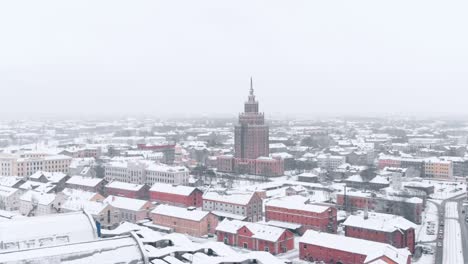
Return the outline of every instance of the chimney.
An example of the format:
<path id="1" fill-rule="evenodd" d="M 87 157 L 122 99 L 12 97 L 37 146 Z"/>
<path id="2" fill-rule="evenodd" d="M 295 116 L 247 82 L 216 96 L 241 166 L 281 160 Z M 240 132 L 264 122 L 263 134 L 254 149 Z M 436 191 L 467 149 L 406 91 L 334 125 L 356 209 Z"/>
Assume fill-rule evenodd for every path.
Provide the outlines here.
<path id="1" fill-rule="evenodd" d="M 368 199 L 366 199 L 366 205 L 364 209 L 364 220 L 367 220 L 368 218 Z"/>

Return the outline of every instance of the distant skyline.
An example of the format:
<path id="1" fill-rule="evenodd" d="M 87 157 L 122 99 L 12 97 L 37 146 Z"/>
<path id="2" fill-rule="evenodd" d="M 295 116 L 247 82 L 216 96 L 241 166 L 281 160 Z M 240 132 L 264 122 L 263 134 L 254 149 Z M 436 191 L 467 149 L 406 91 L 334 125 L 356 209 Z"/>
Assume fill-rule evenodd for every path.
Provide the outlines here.
<path id="1" fill-rule="evenodd" d="M 116 0 L 90 1 L 27 1 L 3 1 L 0 5 L 0 117 L 56 114 L 62 116 L 135 116 L 211 116 L 236 117 L 241 111 L 249 89 L 249 77 L 253 77 L 255 93 L 260 103 L 260 110 L 269 116 L 392 115 L 447 115 L 468 116 L 468 66 L 467 1 L 354 1 L 331 2 L 327 1 L 306 1 L 244 0 L 229 2 L 212 0 L 190 1 L 146 1 L 132 2 Z"/>

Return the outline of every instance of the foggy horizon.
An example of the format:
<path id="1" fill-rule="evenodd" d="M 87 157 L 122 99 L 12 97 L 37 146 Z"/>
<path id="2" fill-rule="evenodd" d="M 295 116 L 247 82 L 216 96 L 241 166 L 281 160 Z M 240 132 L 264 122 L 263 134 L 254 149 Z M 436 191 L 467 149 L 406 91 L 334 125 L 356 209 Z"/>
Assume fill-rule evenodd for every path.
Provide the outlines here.
<path id="1" fill-rule="evenodd" d="M 173 2 L 150 2 L 128 5 L 122 1 L 83 1 L 72 3 L 57 1 L 37 2 L 27 0 L 27 7 L 16 1 L 0 4 L 0 30 L 2 37 L 0 44 L 0 83 L 3 101 L 0 105 L 0 116 L 121 116 L 125 115 L 172 116 L 213 116 L 236 117 L 248 95 L 250 75 L 254 80 L 255 93 L 261 109 L 268 117 L 285 116 L 373 115 L 460 116 L 468 115 L 465 105 L 468 85 L 468 36 L 464 34 L 468 19 L 464 12 L 468 3 L 455 0 L 443 5 L 433 1 L 417 1 L 386 4 L 369 1 L 344 2 L 337 6 L 331 3 L 302 1 L 287 4 L 276 1 L 238 1 L 235 5 L 214 1 L 183 2 L 184 8 Z"/>

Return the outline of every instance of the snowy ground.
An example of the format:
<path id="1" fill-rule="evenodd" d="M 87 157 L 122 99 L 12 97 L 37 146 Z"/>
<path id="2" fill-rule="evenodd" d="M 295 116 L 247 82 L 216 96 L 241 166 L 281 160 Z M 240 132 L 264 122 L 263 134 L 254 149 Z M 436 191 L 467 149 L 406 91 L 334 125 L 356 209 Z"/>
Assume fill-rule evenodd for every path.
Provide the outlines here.
<path id="1" fill-rule="evenodd" d="M 417 260 L 411 262 L 414 264 L 431 264 L 435 263 L 435 255 L 424 254 Z M 433 247 L 432 245 L 431 247 Z"/>
<path id="2" fill-rule="evenodd" d="M 428 242 L 436 240 L 438 227 L 438 209 L 436 205 L 431 202 L 427 202 L 426 208 L 423 213 L 422 220 L 422 224 L 418 226 L 416 233 L 417 238 L 416 241 L 419 242 Z"/>
<path id="3" fill-rule="evenodd" d="M 459 217 L 458 210 L 458 206 L 457 202 L 447 202 L 445 205 L 445 217 L 448 218 L 458 219 Z"/>
<path id="4" fill-rule="evenodd" d="M 443 200 L 451 198 L 465 193 L 466 187 L 466 183 L 462 182 L 452 181 L 446 181 L 428 180 L 424 180 L 423 182 L 434 186 L 434 193 L 429 196 L 433 199 L 439 200 Z"/>
<path id="5" fill-rule="evenodd" d="M 444 231 L 445 235 L 443 243 L 443 263 L 464 263 L 464 259 L 462 249 L 462 242 L 460 225 L 458 220 L 452 219 L 446 219 Z"/>

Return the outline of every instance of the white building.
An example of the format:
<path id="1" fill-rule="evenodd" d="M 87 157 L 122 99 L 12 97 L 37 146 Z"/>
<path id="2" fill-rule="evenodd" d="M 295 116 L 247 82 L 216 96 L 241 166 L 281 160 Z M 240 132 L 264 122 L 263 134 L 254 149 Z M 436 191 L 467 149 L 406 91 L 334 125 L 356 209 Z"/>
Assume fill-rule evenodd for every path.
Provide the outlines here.
<path id="1" fill-rule="evenodd" d="M 121 197 L 110 195 L 103 202 L 108 203 L 115 208 L 119 210 L 121 220 L 130 222 L 135 223 L 146 218 L 150 218 L 150 212 L 154 207 L 151 202 L 144 200 Z"/>
<path id="2" fill-rule="evenodd" d="M 163 164 L 157 164 L 151 161 L 145 160 L 136 160 L 132 161 L 117 161 L 111 162 L 105 165 L 105 179 L 108 181 L 116 180 L 116 181 L 139 184 L 146 184 L 151 186 L 155 183 L 183 184 L 187 184 L 189 180 L 189 170 L 182 166 L 171 166 Z"/>
<path id="3" fill-rule="evenodd" d="M 0 210 L 13 211 L 19 210 L 19 199 L 22 193 L 19 189 L 10 187 L 0 186 Z"/>
<path id="4" fill-rule="evenodd" d="M 0 175 L 5 176 L 11 175 L 24 176 L 29 176 L 33 174 L 38 171 L 59 172 L 68 173 L 69 168 L 72 158 L 64 155 L 50 155 L 42 153 L 20 153 L 18 154 L 2 154 L 0 157 Z"/>
<path id="5" fill-rule="evenodd" d="M 51 214 L 58 213 L 60 204 L 63 203 L 61 196 L 57 196 L 56 194 L 50 193 L 43 193 L 31 190 L 23 194 L 20 198 L 20 206 L 19 210 L 22 215 L 29 216 L 38 216 Z"/>
<path id="6" fill-rule="evenodd" d="M 317 158 L 318 167 L 324 169 L 331 170 L 335 169 L 341 165 L 346 163 L 346 157 L 344 156 L 335 156 L 328 154 L 321 154 L 323 155 L 319 155 Z"/>

